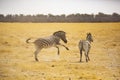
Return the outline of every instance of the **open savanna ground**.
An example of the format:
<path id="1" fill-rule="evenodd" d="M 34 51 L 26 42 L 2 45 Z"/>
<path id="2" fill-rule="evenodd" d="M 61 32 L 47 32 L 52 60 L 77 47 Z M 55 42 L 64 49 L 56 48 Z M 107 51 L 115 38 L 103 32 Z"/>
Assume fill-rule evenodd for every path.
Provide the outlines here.
<path id="1" fill-rule="evenodd" d="M 120 80 L 120 23 L 0 23 L 0 80 Z M 54 32 L 59 30 L 62 30 L 66 32 L 68 34 L 66 34 L 68 42 L 69 43 L 65 44 L 70 50 L 68 51 L 63 47 L 60 46 L 60 54 L 58 57 L 57 53 L 57 49 L 53 47 L 54 48 L 43 49 L 38 55 L 39 62 L 34 61 L 34 53 L 35 49 L 34 44 L 28 44 L 24 41 L 32 36 L 33 40 L 33 41 L 38 38 L 47 36 L 52 35 L 53 31 Z M 90 59 L 91 59 L 87 64 L 85 61 L 84 54 L 83 57 L 83 61 L 81 64 L 79 61 L 79 53 L 78 44 L 79 40 L 87 38 L 86 37 L 86 33 L 88 33 L 90 31 L 93 36 L 94 42 L 90 44 L 92 47 L 90 53 Z M 64 44 L 62 41 L 60 42 Z"/>

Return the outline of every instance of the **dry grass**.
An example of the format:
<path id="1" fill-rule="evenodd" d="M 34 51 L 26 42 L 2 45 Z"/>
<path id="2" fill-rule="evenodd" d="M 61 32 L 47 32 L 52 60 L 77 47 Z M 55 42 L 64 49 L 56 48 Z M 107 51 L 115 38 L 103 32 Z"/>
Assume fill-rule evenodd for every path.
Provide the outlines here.
<path id="1" fill-rule="evenodd" d="M 119 53 L 120 47 L 120 23 L 0 23 L 0 80 L 120 80 L 120 51 Z M 57 55 L 57 49 L 55 48 L 51 48 L 42 50 L 38 57 L 40 61 L 35 63 L 34 59 L 34 55 L 33 53 L 35 49 L 33 44 L 27 44 L 26 45 L 25 40 L 30 37 L 34 37 L 34 39 L 41 37 L 48 36 L 52 34 L 54 32 L 59 30 L 63 30 L 68 33 L 67 34 L 68 44 L 65 45 L 71 49 L 68 51 L 62 47 L 60 47 L 60 56 Z M 84 57 L 83 59 L 83 63 L 79 63 L 79 56 L 78 43 L 80 39 L 85 39 L 87 31 L 92 33 L 94 38 L 94 42 L 92 44 L 92 48 L 90 52 L 90 56 L 91 60 L 90 62 L 86 63 Z"/>

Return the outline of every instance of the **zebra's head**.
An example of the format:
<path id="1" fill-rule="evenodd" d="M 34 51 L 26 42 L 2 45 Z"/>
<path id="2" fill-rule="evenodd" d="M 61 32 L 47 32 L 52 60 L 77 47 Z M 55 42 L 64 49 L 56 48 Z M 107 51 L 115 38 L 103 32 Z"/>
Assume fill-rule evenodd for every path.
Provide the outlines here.
<path id="1" fill-rule="evenodd" d="M 64 31 L 56 31 L 58 32 L 54 32 L 53 35 L 58 37 L 63 41 L 66 43 L 67 43 L 66 34 Z"/>
<path id="2" fill-rule="evenodd" d="M 86 41 L 87 40 L 91 42 L 93 42 L 92 34 L 91 33 L 87 33 Z"/>

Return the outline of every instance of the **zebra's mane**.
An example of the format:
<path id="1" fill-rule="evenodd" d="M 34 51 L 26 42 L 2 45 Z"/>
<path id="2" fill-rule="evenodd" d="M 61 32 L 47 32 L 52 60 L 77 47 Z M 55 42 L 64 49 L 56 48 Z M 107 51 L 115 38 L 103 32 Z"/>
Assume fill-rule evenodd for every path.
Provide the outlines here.
<path id="1" fill-rule="evenodd" d="M 54 35 L 64 33 L 65 34 L 67 32 L 61 31 L 57 31 L 52 34 Z"/>

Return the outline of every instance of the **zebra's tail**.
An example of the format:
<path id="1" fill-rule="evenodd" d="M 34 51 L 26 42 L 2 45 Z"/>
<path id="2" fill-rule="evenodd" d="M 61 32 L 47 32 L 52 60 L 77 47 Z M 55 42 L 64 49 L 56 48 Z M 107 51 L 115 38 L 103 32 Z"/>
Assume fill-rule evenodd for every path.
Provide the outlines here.
<path id="1" fill-rule="evenodd" d="M 32 42 L 28 42 L 32 39 L 30 38 L 29 37 L 26 41 L 26 43 L 34 43 Z"/>
<path id="2" fill-rule="evenodd" d="M 80 40 L 79 45 L 78 44 L 80 51 L 83 47 L 83 43 L 82 40 Z"/>

